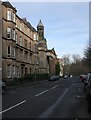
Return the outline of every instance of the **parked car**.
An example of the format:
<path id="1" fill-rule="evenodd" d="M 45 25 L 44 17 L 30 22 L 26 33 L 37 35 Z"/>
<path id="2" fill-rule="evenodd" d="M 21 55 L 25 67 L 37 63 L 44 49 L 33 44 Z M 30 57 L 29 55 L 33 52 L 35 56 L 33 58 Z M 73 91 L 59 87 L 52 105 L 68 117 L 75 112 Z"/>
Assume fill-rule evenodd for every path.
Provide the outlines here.
<path id="1" fill-rule="evenodd" d="M 66 75 L 64 75 L 64 79 L 67 79 L 69 77 Z"/>
<path id="2" fill-rule="evenodd" d="M 87 77 L 87 75 L 83 74 L 84 75 L 80 75 L 80 78 L 81 82 L 85 83 L 84 82 L 86 81 Z"/>
<path id="3" fill-rule="evenodd" d="M 90 71 L 87 75 L 86 83 L 86 87 L 85 90 L 88 97 L 90 97 L 91 95 L 91 74 Z"/>
<path id="4" fill-rule="evenodd" d="M 61 78 L 58 76 L 51 76 L 51 78 L 50 76 L 48 80 L 51 81 L 59 80 Z"/>
<path id="5" fill-rule="evenodd" d="M 88 112 L 90 112 L 91 114 L 91 73 L 90 71 L 87 75 L 87 83 L 85 87 L 85 90 L 88 102 Z"/>
<path id="6" fill-rule="evenodd" d="M 6 90 L 6 86 L 5 82 L 4 82 L 0 80 L 0 89 L 2 94 L 5 94 Z"/>
<path id="7" fill-rule="evenodd" d="M 71 78 L 74 76 L 70 75 L 70 79 Z"/>

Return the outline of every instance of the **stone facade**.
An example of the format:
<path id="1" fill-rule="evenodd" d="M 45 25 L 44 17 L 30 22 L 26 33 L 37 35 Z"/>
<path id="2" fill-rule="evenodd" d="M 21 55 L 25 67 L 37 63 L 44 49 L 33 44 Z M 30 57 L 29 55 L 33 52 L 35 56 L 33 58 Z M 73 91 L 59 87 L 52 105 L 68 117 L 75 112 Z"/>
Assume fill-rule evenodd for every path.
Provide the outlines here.
<path id="1" fill-rule="evenodd" d="M 46 65 L 47 67 L 47 57 L 46 53 L 47 49 L 47 43 L 45 38 L 44 37 L 44 26 L 42 22 L 40 21 L 42 20 L 40 20 L 37 26 L 37 29 L 39 37 L 39 42 L 38 46 L 39 56 L 40 61 L 39 62 L 39 72 L 46 73 L 48 73 L 47 69 Z"/>
<path id="2" fill-rule="evenodd" d="M 40 19 L 40 21 L 37 26 L 37 30 L 28 22 L 26 18 L 20 18 L 17 14 L 17 10 L 8 2 L 2 2 L 0 6 L 0 12 L 3 14 L 0 14 L 0 32 L 2 36 L 0 36 L 0 42 L 2 42 L 2 47 L 0 47 L 1 51 L 0 49 L 0 53 L 2 60 L 2 65 L 0 62 L 0 68 L 2 68 L 2 75 L 3 79 L 12 80 L 12 78 L 17 77 L 23 77 L 25 73 L 26 74 L 28 73 L 30 74 L 35 72 L 42 73 L 48 73 L 52 75 L 55 74 L 55 62 L 57 58 L 57 56 L 54 49 L 50 50 L 47 49 L 47 42 L 45 38 L 44 37 L 44 26 Z"/>
<path id="3" fill-rule="evenodd" d="M 46 51 L 48 62 L 48 67 L 50 76 L 55 75 L 55 66 L 57 62 L 58 58 L 57 60 L 57 56 L 55 52 L 54 48 L 51 49 Z"/>
<path id="4" fill-rule="evenodd" d="M 28 73 L 32 73 L 36 70 L 37 71 L 39 70 L 39 66 L 38 59 L 39 61 L 38 50 L 38 34 L 37 32 L 25 18 L 23 19 L 22 19 L 16 14 L 17 10 L 8 2 L 3 2 L 2 5 L 2 29 L 3 27 L 2 32 L 2 71 L 3 69 L 2 75 L 3 79 L 5 79 L 9 80 L 15 77 L 21 77 Z"/>

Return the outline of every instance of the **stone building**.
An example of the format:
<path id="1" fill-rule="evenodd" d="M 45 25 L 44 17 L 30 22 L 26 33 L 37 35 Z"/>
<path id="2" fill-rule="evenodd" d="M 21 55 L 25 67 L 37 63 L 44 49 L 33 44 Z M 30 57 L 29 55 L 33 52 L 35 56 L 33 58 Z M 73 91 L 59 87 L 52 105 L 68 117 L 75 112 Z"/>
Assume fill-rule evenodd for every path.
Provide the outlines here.
<path id="1" fill-rule="evenodd" d="M 37 42 L 39 42 L 38 46 L 39 56 L 40 61 L 39 62 L 39 72 L 43 73 L 47 73 L 51 75 L 55 75 L 55 66 L 57 62 L 57 56 L 55 51 L 54 48 L 49 50 L 47 47 L 47 41 L 45 37 L 44 36 L 44 26 L 42 22 L 40 21 L 42 20 L 40 20 L 37 26 L 37 30 L 39 37 L 39 41 Z"/>
<path id="2" fill-rule="evenodd" d="M 39 72 L 45 73 L 49 73 L 48 69 L 47 68 L 47 61 L 48 63 L 47 58 L 47 53 L 46 55 L 47 47 L 47 42 L 45 38 L 44 37 L 44 26 L 42 22 L 40 21 L 42 20 L 40 20 L 37 26 L 37 30 L 39 37 L 38 52 L 39 50 L 39 60 L 40 58 L 39 63 Z"/>
<path id="3" fill-rule="evenodd" d="M 45 52 L 47 53 L 48 67 L 49 72 L 50 76 L 55 75 L 55 66 L 56 64 L 58 59 L 57 58 L 56 52 L 55 52 L 54 48 L 50 49 L 49 49 Z"/>
<path id="4" fill-rule="evenodd" d="M 17 14 L 17 10 L 9 3 L 11 2 L 1 2 L 0 7 L 0 32 L 1 36 L 0 37 L 0 41 L 2 45 L 2 47 L 0 47 L 1 51 L 0 56 L 1 61 L 0 66 L 0 71 L 2 68 L 2 72 L 1 70 L 0 74 L 2 74 L 3 79 L 12 80 L 12 78 L 17 77 L 23 77 L 25 73 L 26 74 L 28 73 L 30 74 L 35 72 L 40 73 L 49 73 L 50 75 L 54 75 L 55 73 L 55 66 L 57 58 L 57 56 L 54 49 L 48 50 L 47 45 L 47 41 L 44 36 L 44 26 L 40 19 L 39 24 L 38 22 L 37 29 L 37 30 L 28 22 L 26 18 L 20 18 Z"/>
<path id="5" fill-rule="evenodd" d="M 2 75 L 3 79 L 7 79 L 7 80 L 11 79 L 15 77 L 21 77 L 25 75 L 23 74 L 30 73 L 31 73 L 35 71 L 35 70 L 37 71 L 39 70 L 39 66 L 38 45 L 38 34 L 34 27 L 25 19 L 27 18 L 21 19 L 17 14 L 16 15 L 17 11 L 9 2 L 2 2 Z"/>

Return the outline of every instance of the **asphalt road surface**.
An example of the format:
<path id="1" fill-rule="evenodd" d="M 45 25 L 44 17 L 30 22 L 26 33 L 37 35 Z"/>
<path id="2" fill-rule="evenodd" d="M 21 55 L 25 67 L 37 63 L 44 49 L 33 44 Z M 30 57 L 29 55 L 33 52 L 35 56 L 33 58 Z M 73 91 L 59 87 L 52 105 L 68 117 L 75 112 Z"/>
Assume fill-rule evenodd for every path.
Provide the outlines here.
<path id="1" fill-rule="evenodd" d="M 16 88 L 15 88 L 8 90 L 7 91 L 5 95 L 3 95 L 2 102 L 2 111 L 0 112 L 0 116 L 2 113 L 2 117 L 5 118 L 76 118 L 74 119 L 81 118 L 87 118 L 91 119 L 91 114 L 89 113 L 88 112 L 88 106 L 85 94 L 83 88 L 83 84 L 80 80 L 79 77 L 73 77 L 71 78 L 64 79 L 62 78 L 57 81 L 48 81 L 40 82 L 35 84 L 19 86 Z"/>

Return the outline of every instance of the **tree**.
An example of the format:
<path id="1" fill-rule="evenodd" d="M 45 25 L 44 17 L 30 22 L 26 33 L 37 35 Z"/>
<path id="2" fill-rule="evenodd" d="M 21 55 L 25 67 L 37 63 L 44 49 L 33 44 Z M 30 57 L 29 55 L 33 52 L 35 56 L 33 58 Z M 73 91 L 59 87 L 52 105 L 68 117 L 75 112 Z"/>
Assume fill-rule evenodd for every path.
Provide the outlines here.
<path id="1" fill-rule="evenodd" d="M 80 55 L 78 54 L 73 54 L 72 57 L 72 63 L 70 69 L 71 67 L 70 71 L 71 69 L 71 73 L 73 73 L 75 75 L 81 75 L 79 74 L 83 73 L 83 68 L 81 60 L 82 62 L 82 60 Z"/>
<path id="2" fill-rule="evenodd" d="M 81 60 L 81 58 L 79 54 L 74 54 L 72 55 L 73 63 L 77 63 L 76 64 L 80 62 Z"/>
<path id="3" fill-rule="evenodd" d="M 60 65 L 58 61 L 56 65 L 55 64 L 55 69 L 56 75 L 59 75 L 60 73 Z"/>
<path id="4" fill-rule="evenodd" d="M 64 76 L 65 74 L 69 74 L 69 70 L 71 62 L 70 57 L 70 56 L 71 55 L 67 54 L 62 57 L 62 58 L 64 62 L 64 67 L 63 72 Z"/>
<path id="5" fill-rule="evenodd" d="M 91 69 L 91 41 L 89 39 L 89 43 L 87 47 L 84 52 L 85 59 L 84 57 L 84 59 L 86 63 L 89 68 L 90 71 Z"/>
<path id="6" fill-rule="evenodd" d="M 68 53 L 66 56 L 65 54 L 62 58 L 64 62 L 64 65 L 69 65 L 70 63 L 70 55 Z"/>
<path id="7" fill-rule="evenodd" d="M 85 73 L 86 69 L 85 66 L 83 66 L 83 64 L 82 64 L 82 59 L 81 56 L 79 54 L 74 54 L 70 57 L 70 55 L 65 55 L 63 59 L 64 60 L 64 76 L 66 73 L 67 75 L 73 74 L 73 75 L 79 75 L 83 73 Z M 71 58 L 71 59 L 70 59 Z"/>

